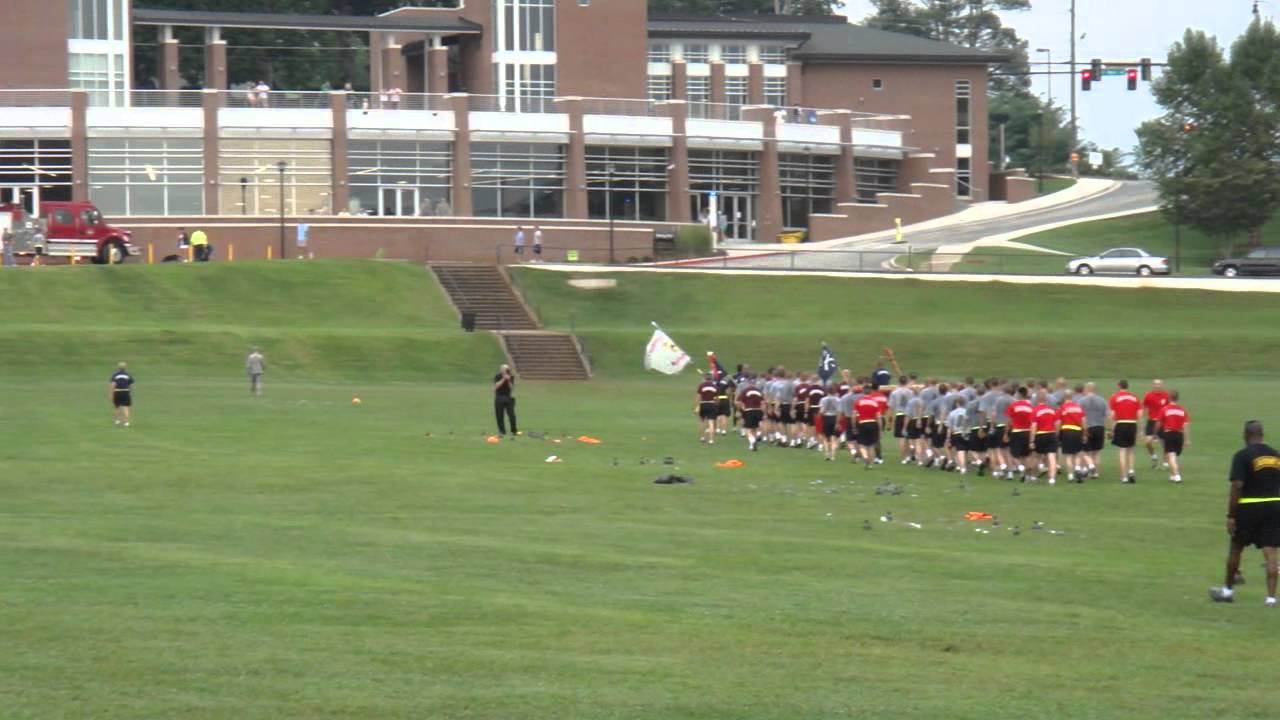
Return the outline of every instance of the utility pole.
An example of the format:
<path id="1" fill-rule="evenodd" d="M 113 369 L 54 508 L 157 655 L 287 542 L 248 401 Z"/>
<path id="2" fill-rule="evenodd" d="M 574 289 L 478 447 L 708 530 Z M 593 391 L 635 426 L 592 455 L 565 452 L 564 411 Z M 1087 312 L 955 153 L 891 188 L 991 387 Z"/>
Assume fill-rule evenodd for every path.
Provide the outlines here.
<path id="1" fill-rule="evenodd" d="M 1076 57 L 1076 44 L 1077 40 L 1076 27 L 1076 0 L 1071 0 L 1070 9 L 1070 78 L 1069 82 L 1070 88 L 1070 138 L 1071 146 L 1070 150 L 1073 158 L 1078 146 L 1077 114 Z M 1071 168 L 1073 176 L 1078 176 L 1078 162 L 1071 162 Z"/>

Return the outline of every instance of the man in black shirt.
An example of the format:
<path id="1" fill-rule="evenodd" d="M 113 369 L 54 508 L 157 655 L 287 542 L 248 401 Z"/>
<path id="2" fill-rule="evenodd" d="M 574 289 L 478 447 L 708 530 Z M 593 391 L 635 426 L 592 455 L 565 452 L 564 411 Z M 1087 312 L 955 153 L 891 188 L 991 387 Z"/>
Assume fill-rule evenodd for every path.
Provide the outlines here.
<path id="1" fill-rule="evenodd" d="M 1234 455 L 1230 473 L 1231 487 L 1227 512 L 1227 530 L 1231 540 L 1224 585 L 1210 589 L 1210 598 L 1216 602 L 1233 602 L 1233 586 L 1237 581 L 1242 551 L 1248 545 L 1253 545 L 1263 550 L 1267 579 L 1266 607 L 1277 608 L 1277 558 L 1276 549 L 1280 544 L 1280 453 L 1263 442 L 1263 427 L 1260 421 L 1249 421 L 1244 428 L 1245 447 Z"/>
<path id="2" fill-rule="evenodd" d="M 134 383 L 134 379 L 127 371 L 126 363 L 120 362 L 116 371 L 111 377 L 109 383 L 109 397 L 113 405 L 113 423 L 118 426 L 129 427 L 131 418 L 131 388 Z"/>
<path id="3" fill-rule="evenodd" d="M 512 437 L 518 436 L 517 422 L 515 411 L 515 400 L 513 393 L 515 379 L 508 365 L 503 364 L 494 378 L 494 402 L 495 414 L 499 435 L 506 435 L 506 424 L 505 420 L 509 420 Z"/>

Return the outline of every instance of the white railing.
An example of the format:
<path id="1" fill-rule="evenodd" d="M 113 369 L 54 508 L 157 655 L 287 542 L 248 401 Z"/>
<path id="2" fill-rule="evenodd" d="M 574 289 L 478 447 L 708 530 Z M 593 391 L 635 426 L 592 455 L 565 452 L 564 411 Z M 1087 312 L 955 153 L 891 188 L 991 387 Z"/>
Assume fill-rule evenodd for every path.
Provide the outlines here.
<path id="1" fill-rule="evenodd" d="M 379 92 L 349 92 L 347 96 L 347 107 L 351 110 L 402 110 L 425 111 L 445 111 L 453 109 L 448 95 L 440 94 Z"/>

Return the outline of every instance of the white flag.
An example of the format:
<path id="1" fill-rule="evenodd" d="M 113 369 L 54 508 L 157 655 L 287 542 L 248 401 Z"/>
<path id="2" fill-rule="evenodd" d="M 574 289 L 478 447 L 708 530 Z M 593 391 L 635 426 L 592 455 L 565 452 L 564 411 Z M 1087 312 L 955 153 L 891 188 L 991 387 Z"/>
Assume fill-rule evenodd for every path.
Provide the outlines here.
<path id="1" fill-rule="evenodd" d="M 679 374 L 690 362 L 690 357 L 662 330 L 656 329 L 646 348 L 644 360 L 644 366 L 646 370 L 654 370 L 669 375 Z"/>

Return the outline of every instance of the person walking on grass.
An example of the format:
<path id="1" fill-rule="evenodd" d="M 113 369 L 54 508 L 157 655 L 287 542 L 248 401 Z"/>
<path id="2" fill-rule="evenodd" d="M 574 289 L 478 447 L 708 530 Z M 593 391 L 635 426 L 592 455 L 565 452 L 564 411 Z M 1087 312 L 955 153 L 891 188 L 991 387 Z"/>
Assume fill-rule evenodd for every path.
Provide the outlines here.
<path id="1" fill-rule="evenodd" d="M 837 394 L 834 387 L 822 388 L 818 385 L 813 386 L 824 391 L 817 402 L 816 413 L 818 433 L 826 461 L 835 461 L 839 446 L 839 437 L 840 399 Z"/>
<path id="2" fill-rule="evenodd" d="M 1244 547 L 1252 544 L 1262 550 L 1265 562 L 1267 590 L 1265 604 L 1267 608 L 1277 608 L 1277 548 L 1280 544 L 1280 453 L 1265 443 L 1262 423 L 1252 419 L 1243 426 L 1245 447 L 1234 455 L 1229 475 L 1230 487 L 1226 519 L 1226 527 L 1231 543 L 1227 560 L 1224 585 L 1209 589 L 1209 598 L 1215 602 L 1231 603 L 1234 599 L 1234 585 L 1240 583 L 1239 568 Z"/>
<path id="3" fill-rule="evenodd" d="M 1156 430 L 1165 452 L 1165 462 L 1170 470 L 1170 481 L 1176 484 L 1183 482 L 1180 470 L 1180 457 L 1185 447 L 1190 445 L 1190 417 L 1185 408 L 1179 404 L 1179 394 L 1176 390 L 1169 393 L 1167 403 L 1162 407 L 1158 416 Z"/>
<path id="4" fill-rule="evenodd" d="M 265 372 L 265 359 L 259 347 L 254 346 L 246 359 L 246 371 L 250 379 L 250 391 L 253 396 L 261 396 L 263 392 L 263 376 Z"/>
<path id="5" fill-rule="evenodd" d="M 693 412 L 699 417 L 700 442 L 713 445 L 716 432 L 716 424 L 719 389 L 711 373 L 706 373 L 703 380 L 696 390 Z"/>
<path id="6" fill-rule="evenodd" d="M 1161 461 L 1155 447 L 1158 437 L 1158 423 L 1163 409 L 1170 401 L 1170 394 L 1165 388 L 1163 380 L 1159 379 L 1153 379 L 1151 389 L 1142 397 L 1142 411 L 1146 421 L 1144 428 L 1144 445 L 1150 457 L 1152 470 L 1156 469 Z"/>
<path id="7" fill-rule="evenodd" d="M 135 381 L 133 377 L 127 370 L 126 362 L 120 362 L 115 372 L 111 377 L 109 383 L 109 395 L 113 408 L 113 422 L 116 426 L 129 427 L 131 422 L 132 388 Z"/>
<path id="8" fill-rule="evenodd" d="M 1122 483 L 1131 484 L 1136 483 L 1136 471 L 1134 465 L 1134 448 L 1137 442 L 1137 425 L 1142 405 L 1136 395 L 1129 391 L 1129 382 L 1122 378 L 1117 385 L 1118 389 L 1109 400 L 1109 416 L 1112 421 L 1111 437 L 1112 443 L 1117 449 Z"/>
<path id="9" fill-rule="evenodd" d="M 514 395 L 514 387 L 515 379 L 508 364 L 502 364 L 494 378 L 494 405 L 496 422 L 499 436 L 506 436 L 506 425 L 509 420 L 512 438 L 519 435 L 515 410 L 516 401 Z"/>

